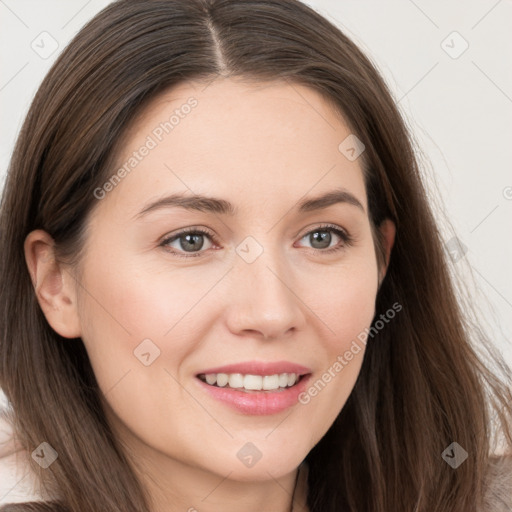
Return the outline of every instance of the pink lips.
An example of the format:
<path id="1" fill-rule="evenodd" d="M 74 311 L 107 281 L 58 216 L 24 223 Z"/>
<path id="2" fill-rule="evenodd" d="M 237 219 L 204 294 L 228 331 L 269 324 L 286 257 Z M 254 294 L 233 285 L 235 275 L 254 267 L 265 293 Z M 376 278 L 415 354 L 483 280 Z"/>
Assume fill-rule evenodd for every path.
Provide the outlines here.
<path id="1" fill-rule="evenodd" d="M 268 415 L 278 413 L 298 403 L 298 397 L 306 388 L 307 384 L 311 377 L 312 370 L 301 365 L 284 361 L 268 363 L 255 361 L 250 361 L 206 369 L 200 372 L 196 376 L 200 375 L 224 373 L 228 374 L 237 373 L 263 376 L 286 373 L 294 373 L 300 376 L 295 385 L 281 390 L 263 391 L 255 390 L 248 392 L 230 388 L 210 385 L 197 378 L 197 382 L 210 396 L 236 410 L 248 415 Z"/>
<path id="2" fill-rule="evenodd" d="M 246 362 L 238 363 L 206 369 L 199 372 L 195 375 L 223 373 L 229 374 L 236 373 L 256 375 L 261 375 L 259 376 L 287 373 L 295 373 L 299 375 L 304 375 L 312 372 L 312 370 L 301 365 L 285 361 L 270 362 L 248 361 Z"/>
<path id="3" fill-rule="evenodd" d="M 199 379 L 195 379 L 197 382 L 209 395 L 239 412 L 249 415 L 267 415 L 279 413 L 292 406 L 298 404 L 300 394 L 304 392 L 311 375 L 305 375 L 293 386 L 280 391 L 253 391 L 249 393 L 226 387 L 218 387 L 207 384 Z"/>

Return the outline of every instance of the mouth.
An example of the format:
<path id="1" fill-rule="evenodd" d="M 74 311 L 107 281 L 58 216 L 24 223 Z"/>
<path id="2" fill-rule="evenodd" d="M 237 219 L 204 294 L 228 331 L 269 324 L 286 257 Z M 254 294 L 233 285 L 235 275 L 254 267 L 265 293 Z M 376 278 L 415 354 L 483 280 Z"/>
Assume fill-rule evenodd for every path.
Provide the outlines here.
<path id="1" fill-rule="evenodd" d="M 235 373 L 230 374 L 222 373 L 215 373 L 205 374 L 203 373 L 196 376 L 201 381 L 212 387 L 218 388 L 231 389 L 249 394 L 262 393 L 266 394 L 283 392 L 288 389 L 296 387 L 299 383 L 310 375 L 310 373 L 303 374 L 291 373 L 285 373 L 269 375 L 259 375 Z"/>
<path id="2" fill-rule="evenodd" d="M 214 373 L 214 368 L 205 373 L 196 374 L 196 381 L 200 388 L 216 401 L 224 404 L 239 413 L 246 415 L 260 416 L 277 414 L 300 403 L 299 397 L 304 393 L 308 383 L 312 378 L 311 370 L 307 372 L 301 368 L 293 368 L 299 373 L 281 373 L 269 374 L 276 369 L 264 371 L 253 366 L 252 373 Z M 222 369 L 218 367 L 217 372 Z"/>

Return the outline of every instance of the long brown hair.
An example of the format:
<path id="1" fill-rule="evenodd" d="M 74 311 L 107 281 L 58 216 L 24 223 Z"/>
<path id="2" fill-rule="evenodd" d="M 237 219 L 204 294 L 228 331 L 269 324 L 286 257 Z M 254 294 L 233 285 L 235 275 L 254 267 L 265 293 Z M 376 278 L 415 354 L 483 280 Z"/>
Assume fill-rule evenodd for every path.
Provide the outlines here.
<path id="1" fill-rule="evenodd" d="M 476 511 L 481 504 L 490 454 L 495 447 L 491 418 L 497 418 L 509 452 L 512 446 L 512 395 L 505 362 L 458 301 L 440 231 L 427 198 L 412 140 L 390 93 L 371 61 L 333 24 L 297 0 L 121 0 L 110 4 L 84 27 L 61 54 L 39 88 L 24 123 L 11 160 L 2 199 L 0 222 L 0 384 L 12 406 L 12 421 L 23 447 L 31 452 L 44 440 L 58 452 L 58 459 L 43 471 L 30 459 L 46 488 L 60 496 L 59 507 L 72 512 L 150 511 L 151 499 L 138 481 L 103 415 L 100 392 L 81 339 L 66 340 L 52 330 L 40 309 L 24 259 L 23 244 L 28 232 L 40 228 L 52 235 L 59 258 L 77 263 L 84 245 L 88 217 L 97 202 L 93 191 L 113 175 L 113 164 L 127 128 L 156 94 L 186 80 L 212 80 L 219 75 L 260 80 L 282 80 L 308 86 L 321 94 L 346 121 L 365 146 L 362 162 L 377 254 L 382 259 L 382 243 L 375 228 L 387 217 L 396 222 L 397 234 L 388 269 L 377 296 L 374 323 L 397 301 L 404 308 L 393 320 L 369 338 L 361 370 L 351 396 L 327 433 L 307 455 L 310 512 L 378 511 Z M 442 451 L 454 441 L 468 452 L 468 459 L 455 470 L 442 459 Z M 57 510 L 57 505 L 8 505 L 1 510 Z"/>

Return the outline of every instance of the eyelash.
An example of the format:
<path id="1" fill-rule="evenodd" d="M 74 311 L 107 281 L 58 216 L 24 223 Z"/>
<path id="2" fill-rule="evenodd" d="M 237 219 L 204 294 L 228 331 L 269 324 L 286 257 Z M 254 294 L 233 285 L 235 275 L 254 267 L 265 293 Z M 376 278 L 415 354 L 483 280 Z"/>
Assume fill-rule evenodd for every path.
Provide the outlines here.
<path id="1" fill-rule="evenodd" d="M 345 231 L 335 225 L 327 224 L 323 224 L 308 232 L 299 239 L 301 239 L 313 233 L 323 231 L 331 231 L 340 237 L 343 243 L 329 249 L 312 249 L 313 251 L 317 251 L 326 254 L 331 254 L 343 249 L 352 246 L 354 238 Z M 216 238 L 211 232 L 201 228 L 188 228 L 180 232 L 164 239 L 160 244 L 165 250 L 178 257 L 186 258 L 195 257 L 199 257 L 203 255 L 205 251 L 193 253 L 184 253 L 169 249 L 166 245 L 185 235 L 192 234 L 200 234 L 210 237 L 212 242 L 216 245 Z"/>

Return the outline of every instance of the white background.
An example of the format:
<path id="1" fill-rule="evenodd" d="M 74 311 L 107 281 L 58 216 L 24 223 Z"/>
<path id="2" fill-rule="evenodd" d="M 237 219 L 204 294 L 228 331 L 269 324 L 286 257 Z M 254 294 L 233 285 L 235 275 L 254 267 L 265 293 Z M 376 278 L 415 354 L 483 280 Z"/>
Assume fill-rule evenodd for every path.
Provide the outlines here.
<path id="1" fill-rule="evenodd" d="M 452 266 L 456 272 L 464 272 L 465 280 L 473 290 L 474 300 L 494 340 L 508 362 L 512 365 L 512 169 L 512 23 L 512 4 L 511 0 L 449 1 L 426 1 L 310 0 L 306 2 L 337 25 L 363 49 L 385 77 L 421 149 L 432 200 L 442 203 L 459 239 L 467 249 L 463 258 Z M 41 80 L 61 50 L 83 25 L 110 1 L 104 0 L 0 0 L 0 106 L 2 114 L 0 129 L 0 180 L 2 184 L 15 139 L 32 98 Z M 53 38 L 58 44 L 57 51 L 43 59 L 32 47 L 36 45 L 50 51 Z M 454 235 L 446 231 L 446 242 Z M 470 46 L 457 57 L 466 44 Z"/>

